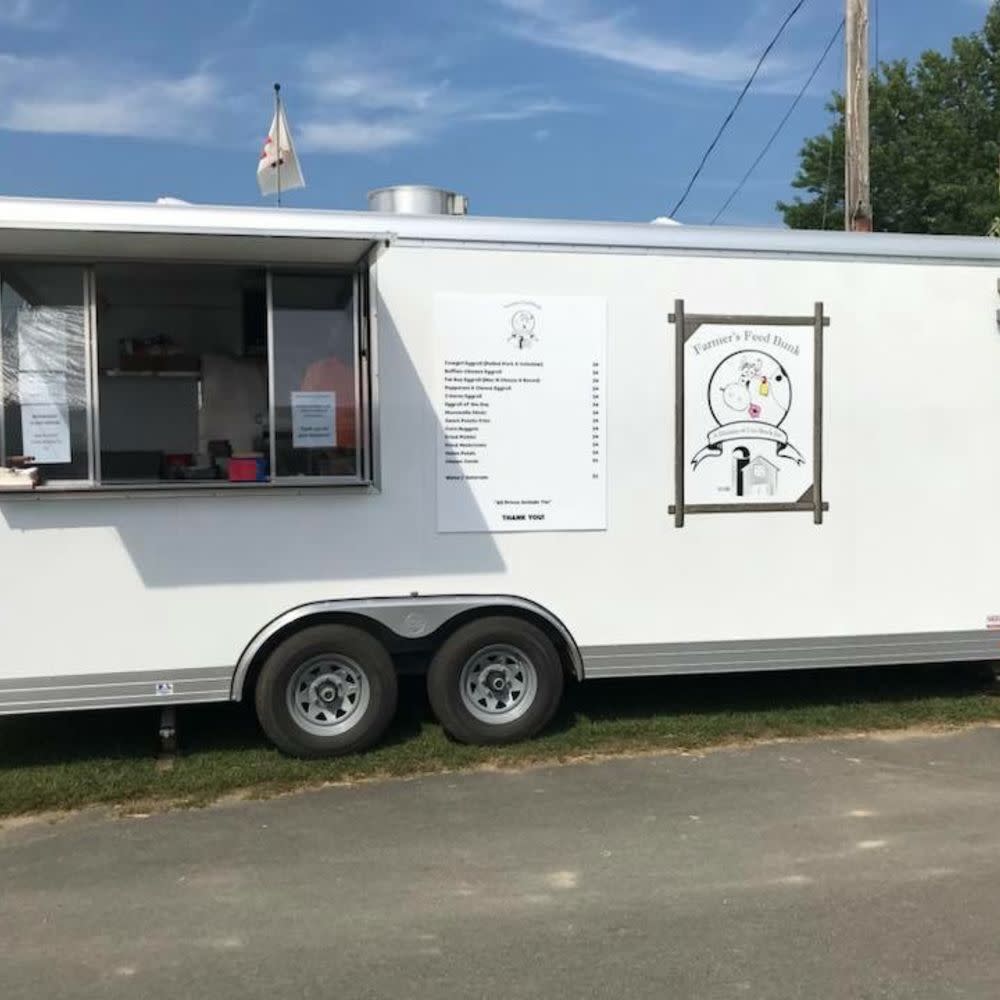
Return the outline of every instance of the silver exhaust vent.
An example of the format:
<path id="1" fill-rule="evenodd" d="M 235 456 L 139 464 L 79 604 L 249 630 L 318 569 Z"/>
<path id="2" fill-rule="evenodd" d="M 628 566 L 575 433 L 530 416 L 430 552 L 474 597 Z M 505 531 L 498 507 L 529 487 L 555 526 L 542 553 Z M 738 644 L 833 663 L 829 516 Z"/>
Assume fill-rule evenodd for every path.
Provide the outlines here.
<path id="1" fill-rule="evenodd" d="M 371 211 L 383 213 L 422 215 L 465 215 L 468 211 L 468 200 L 465 196 L 452 191 L 425 185 L 400 185 L 376 189 L 368 193 L 368 207 Z"/>

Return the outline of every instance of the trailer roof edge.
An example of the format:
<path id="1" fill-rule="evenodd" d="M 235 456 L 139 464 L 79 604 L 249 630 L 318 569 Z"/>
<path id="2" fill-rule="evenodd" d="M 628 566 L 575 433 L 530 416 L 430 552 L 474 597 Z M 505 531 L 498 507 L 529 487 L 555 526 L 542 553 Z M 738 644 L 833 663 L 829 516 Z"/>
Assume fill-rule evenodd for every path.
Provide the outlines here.
<path id="1" fill-rule="evenodd" d="M 368 212 L 240 206 L 87 201 L 59 199 L 0 197 L 0 233 L 46 232 L 52 235 L 70 233 L 232 237 L 300 240 L 395 240 L 402 244 L 493 245 L 530 248 L 736 255 L 761 254 L 808 258 L 859 259 L 897 259 L 1000 264 L 1000 241 L 988 237 L 875 234 L 693 226 L 665 226 L 649 223 L 505 218 L 470 216 L 414 216 Z"/>

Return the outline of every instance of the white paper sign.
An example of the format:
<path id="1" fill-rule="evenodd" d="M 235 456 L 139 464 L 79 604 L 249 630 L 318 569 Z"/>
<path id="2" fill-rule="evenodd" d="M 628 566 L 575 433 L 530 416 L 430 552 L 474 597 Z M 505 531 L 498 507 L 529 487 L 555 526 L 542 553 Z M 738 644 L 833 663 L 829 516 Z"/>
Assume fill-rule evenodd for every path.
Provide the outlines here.
<path id="1" fill-rule="evenodd" d="M 291 401 L 294 448 L 327 448 L 336 447 L 336 393 L 324 391 L 293 391 L 291 395 Z"/>
<path id="2" fill-rule="evenodd" d="M 69 411 L 67 404 L 47 403 L 33 403 L 21 406 L 22 446 L 24 454 L 32 457 L 34 464 L 62 464 L 71 462 Z"/>
<path id="3" fill-rule="evenodd" d="M 684 376 L 685 410 L 685 504 L 794 503 L 807 500 L 813 483 L 814 330 L 810 327 L 781 327 L 708 324 L 700 326 L 685 343 Z"/>
<path id="4" fill-rule="evenodd" d="M 448 294 L 435 298 L 435 334 L 438 347 L 436 409 L 439 424 L 437 470 L 438 530 L 442 532 L 580 530 L 603 530 L 606 526 L 605 433 L 606 300 L 592 297 L 550 297 Z"/>

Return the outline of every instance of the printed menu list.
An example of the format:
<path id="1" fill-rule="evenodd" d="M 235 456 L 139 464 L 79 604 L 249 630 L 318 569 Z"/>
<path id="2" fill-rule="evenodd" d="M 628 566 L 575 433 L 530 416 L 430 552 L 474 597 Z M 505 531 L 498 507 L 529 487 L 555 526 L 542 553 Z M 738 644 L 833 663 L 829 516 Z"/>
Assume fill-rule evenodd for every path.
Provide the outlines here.
<path id="1" fill-rule="evenodd" d="M 606 301 L 589 297 L 522 299 L 512 296 L 441 295 L 436 301 L 436 331 L 440 348 L 437 411 L 439 423 L 438 472 L 438 529 L 443 532 L 475 531 L 602 530 L 606 525 L 604 366 L 606 347 Z"/>

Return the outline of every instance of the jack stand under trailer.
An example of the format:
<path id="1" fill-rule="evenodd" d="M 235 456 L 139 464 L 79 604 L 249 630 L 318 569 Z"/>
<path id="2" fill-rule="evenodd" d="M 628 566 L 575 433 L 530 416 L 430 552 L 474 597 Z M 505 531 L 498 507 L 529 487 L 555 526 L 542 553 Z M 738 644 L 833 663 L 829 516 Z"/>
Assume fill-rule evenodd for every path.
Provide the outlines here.
<path id="1" fill-rule="evenodd" d="M 160 747 L 161 755 L 166 756 L 172 756 L 177 753 L 176 709 L 172 707 L 164 707 L 161 711 L 159 730 Z"/>

